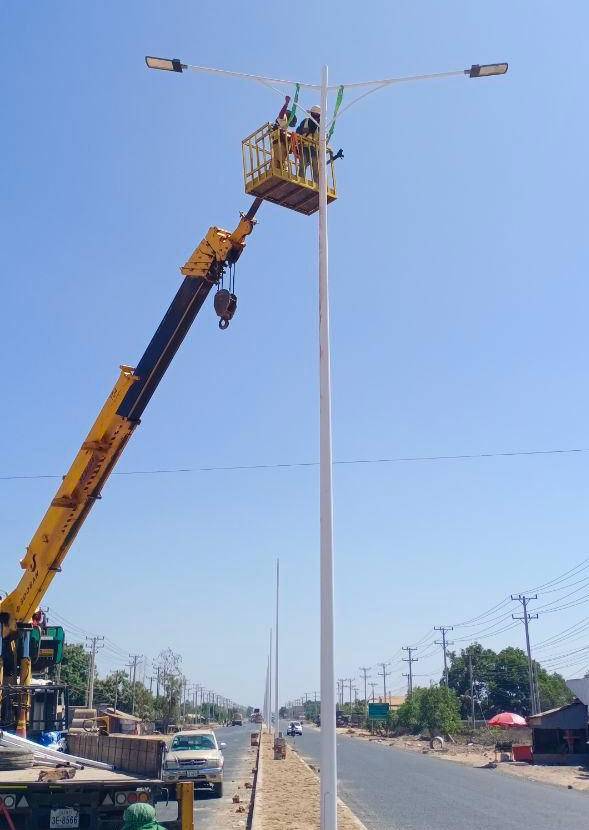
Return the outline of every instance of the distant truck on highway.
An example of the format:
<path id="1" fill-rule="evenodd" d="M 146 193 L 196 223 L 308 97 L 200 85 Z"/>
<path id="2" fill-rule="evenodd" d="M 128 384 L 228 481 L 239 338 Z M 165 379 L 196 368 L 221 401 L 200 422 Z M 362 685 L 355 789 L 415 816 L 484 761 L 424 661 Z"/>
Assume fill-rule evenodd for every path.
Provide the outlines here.
<path id="1" fill-rule="evenodd" d="M 259 708 L 255 708 L 257 709 L 254 709 L 251 717 L 251 722 L 253 723 L 260 724 L 263 722 L 263 718 L 261 712 Z"/>
<path id="2" fill-rule="evenodd" d="M 231 722 L 232 726 L 242 726 L 243 724 L 243 719 L 242 714 L 238 712 L 234 712 L 231 717 Z"/>

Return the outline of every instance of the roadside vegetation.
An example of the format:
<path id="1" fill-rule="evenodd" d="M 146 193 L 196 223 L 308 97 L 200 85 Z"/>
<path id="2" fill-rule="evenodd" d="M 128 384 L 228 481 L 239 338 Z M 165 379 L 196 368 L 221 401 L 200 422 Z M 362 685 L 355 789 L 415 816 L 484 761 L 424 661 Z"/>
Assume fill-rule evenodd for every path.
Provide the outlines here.
<path id="1" fill-rule="evenodd" d="M 142 719 L 150 721 L 161 721 L 165 725 L 178 722 L 190 715 L 221 722 L 229 719 L 229 710 L 208 701 L 195 706 L 193 700 L 184 700 L 184 679 L 181 656 L 167 648 L 159 654 L 154 664 L 156 676 L 149 679 L 149 688 L 144 680 L 137 677 L 134 684 L 126 671 L 119 670 L 95 679 L 94 690 L 94 706 L 106 704 L 128 714 L 134 714 Z M 71 706 L 85 706 L 91 657 L 80 643 L 64 646 L 64 658 L 60 668 L 60 681 L 69 685 Z"/>

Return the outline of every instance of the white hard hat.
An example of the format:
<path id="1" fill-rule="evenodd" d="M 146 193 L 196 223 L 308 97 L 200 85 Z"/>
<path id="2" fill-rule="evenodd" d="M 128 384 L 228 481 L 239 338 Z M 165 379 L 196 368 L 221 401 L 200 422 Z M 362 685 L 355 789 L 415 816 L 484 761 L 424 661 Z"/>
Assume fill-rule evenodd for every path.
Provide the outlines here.
<path id="1" fill-rule="evenodd" d="M 311 107 L 310 112 L 313 115 L 321 115 L 321 108 L 316 105 Z"/>

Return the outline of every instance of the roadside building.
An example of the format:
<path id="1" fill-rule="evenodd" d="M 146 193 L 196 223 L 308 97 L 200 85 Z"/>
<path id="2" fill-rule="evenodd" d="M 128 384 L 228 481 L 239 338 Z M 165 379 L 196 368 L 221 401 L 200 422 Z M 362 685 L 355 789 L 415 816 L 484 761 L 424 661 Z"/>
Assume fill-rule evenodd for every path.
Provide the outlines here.
<path id="1" fill-rule="evenodd" d="M 137 735 L 148 734 L 153 731 L 150 724 L 144 723 L 140 718 L 107 706 L 99 706 L 98 713 L 99 717 L 107 719 L 108 723 L 107 730 L 109 734 L 116 734 Z"/>
<path id="2" fill-rule="evenodd" d="M 406 700 L 406 695 L 385 695 L 387 696 L 382 695 L 375 698 L 375 702 L 382 703 L 388 703 L 389 705 L 390 711 L 394 711 L 400 708 L 400 707 Z"/>
<path id="3" fill-rule="evenodd" d="M 528 717 L 528 725 L 532 728 L 533 756 L 535 762 L 564 762 L 577 760 L 577 756 L 585 756 L 584 761 L 589 755 L 589 718 L 587 705 L 578 698 L 569 704 Z"/>

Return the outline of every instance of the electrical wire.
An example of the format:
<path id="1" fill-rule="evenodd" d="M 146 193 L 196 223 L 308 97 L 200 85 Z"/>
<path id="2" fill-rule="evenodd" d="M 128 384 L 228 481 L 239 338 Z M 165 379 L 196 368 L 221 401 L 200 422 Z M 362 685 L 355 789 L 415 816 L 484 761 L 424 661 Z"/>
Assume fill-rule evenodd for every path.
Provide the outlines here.
<path id="1" fill-rule="evenodd" d="M 426 462 L 473 460 L 492 458 L 502 458 L 574 454 L 589 452 L 589 448 L 560 448 L 547 450 L 513 451 L 506 451 L 450 455 L 417 456 L 339 460 L 333 462 L 334 466 L 339 465 L 363 465 Z M 163 468 L 122 471 L 114 471 L 112 475 L 127 476 L 173 474 L 207 472 L 222 472 L 319 467 L 319 461 L 309 462 L 289 462 L 269 464 L 189 467 L 183 468 Z M 62 475 L 52 474 L 5 474 L 0 476 L 0 481 L 52 479 L 61 479 Z"/>

